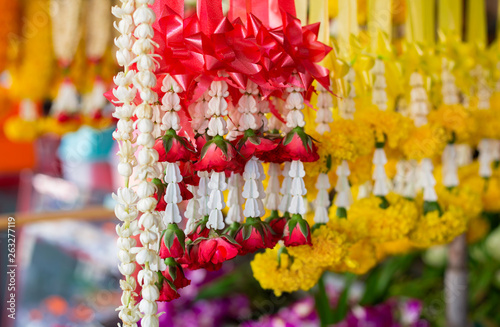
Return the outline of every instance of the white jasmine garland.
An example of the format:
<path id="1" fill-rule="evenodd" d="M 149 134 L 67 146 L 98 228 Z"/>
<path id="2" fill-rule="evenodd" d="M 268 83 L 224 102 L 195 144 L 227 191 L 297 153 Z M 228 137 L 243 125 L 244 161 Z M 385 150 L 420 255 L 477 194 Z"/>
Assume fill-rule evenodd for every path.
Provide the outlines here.
<path id="1" fill-rule="evenodd" d="M 337 192 L 334 203 L 338 208 L 342 208 L 347 209 L 350 207 L 353 202 L 353 197 L 351 191 L 350 185 L 349 184 L 348 177 L 350 174 L 350 170 L 347 161 L 343 160 L 337 168 L 336 173 L 338 177 L 336 186 L 335 187 L 336 192 Z"/>
<path id="2" fill-rule="evenodd" d="M 354 99 L 356 95 L 354 84 L 356 75 L 354 69 L 350 67 L 349 71 L 345 77 L 345 81 L 347 82 L 348 94 L 343 100 L 339 102 L 339 112 L 340 116 L 344 119 L 352 119 L 355 111 L 355 104 Z"/>
<path id="3" fill-rule="evenodd" d="M 224 196 L 223 192 L 227 189 L 227 185 L 225 176 L 225 172 L 217 172 L 213 171 L 210 177 L 210 181 L 208 184 L 208 189 L 210 190 L 210 194 L 207 205 L 210 211 L 208 220 L 207 227 L 219 230 L 224 228 L 224 224 L 222 212 L 226 205 L 224 201 Z"/>
<path id="4" fill-rule="evenodd" d="M 291 187 L 292 179 L 289 174 L 290 170 L 291 162 L 285 162 L 282 174 L 284 178 L 282 182 L 281 189 L 280 188 L 281 197 L 281 201 L 279 206 L 278 209 L 284 213 L 289 211 L 289 209 L 292 197 L 291 194 Z"/>
<path id="5" fill-rule="evenodd" d="M 331 109 L 333 101 L 332 96 L 320 83 L 317 87 L 318 94 L 317 101 L 317 105 L 318 109 L 316 115 L 315 123 L 317 124 L 316 129 L 317 133 L 323 134 L 331 131 L 329 123 L 333 122 L 333 117 Z"/>
<path id="6" fill-rule="evenodd" d="M 245 164 L 243 176 L 245 182 L 243 189 L 242 197 L 246 199 L 245 204 L 245 208 L 243 213 L 245 217 L 259 218 L 263 216 L 265 212 L 263 202 L 264 197 L 265 199 L 265 194 L 262 182 L 265 178 L 264 170 L 261 161 L 254 156 Z"/>
<path id="7" fill-rule="evenodd" d="M 386 90 L 387 85 L 385 75 L 385 65 L 382 60 L 377 58 L 375 61 L 374 67 L 372 69 L 372 73 L 374 78 L 372 96 L 372 103 L 376 105 L 379 110 L 385 111 L 387 108 L 387 104 L 388 100 Z"/>
<path id="8" fill-rule="evenodd" d="M 142 287 L 140 306 L 143 315 L 142 320 L 142 327 L 155 327 L 159 326 L 155 303 L 160 294 L 156 284 L 158 276 L 154 272 L 165 268 L 156 251 L 159 238 L 159 227 L 158 214 L 155 209 L 157 201 L 153 196 L 155 188 L 153 182 L 149 180 L 159 176 L 155 168 L 158 161 L 158 153 L 153 149 L 155 139 L 152 133 L 154 125 L 153 121 L 154 105 L 158 100 L 157 94 L 151 89 L 156 86 L 156 77 L 153 72 L 155 68 L 154 51 L 155 44 L 152 40 L 154 34 L 152 26 L 155 20 L 155 13 L 147 6 L 153 4 L 155 0 L 136 0 L 136 9 L 133 13 L 133 20 L 136 26 L 134 33 L 136 40 L 132 47 L 132 51 L 137 57 L 133 60 L 137 65 L 137 72 L 134 77 L 133 82 L 139 93 L 142 102 L 136 107 L 135 114 L 137 118 L 136 125 L 139 132 L 137 139 L 137 144 L 143 147 L 139 150 L 138 159 L 138 176 L 142 184 L 151 184 L 152 187 L 143 187 L 138 195 L 139 199 L 137 206 L 143 215 L 138 223 L 143 229 L 140 234 L 140 238 L 143 248 L 134 248 L 133 251 L 137 253 L 136 260 L 143 268 L 138 279 L 139 283 Z M 173 182 L 177 178 L 168 172 L 166 179 Z M 170 192 L 172 201 L 176 201 L 175 190 Z M 177 172 L 173 168 L 173 175 Z"/>
<path id="9" fill-rule="evenodd" d="M 129 67 L 135 55 L 131 51 L 135 39 L 132 34 L 135 27 L 131 16 L 135 8 L 134 0 L 121 0 L 121 6 L 112 7 L 112 12 L 120 21 L 113 26 L 121 33 L 115 40 L 115 44 L 118 48 L 117 55 L 118 64 L 123 67 L 124 71 L 119 73 L 113 80 L 117 86 L 113 91 L 114 96 L 119 100 L 115 103 L 116 109 L 112 116 L 118 119 L 117 129 L 112 136 L 117 140 L 119 148 L 118 155 L 120 159 L 118 166 L 118 171 L 125 181 L 125 187 L 119 188 L 113 197 L 117 203 L 115 207 L 115 214 L 124 224 L 117 224 L 116 231 L 118 235 L 117 245 L 119 250 L 118 257 L 121 263 L 118 267 L 120 272 L 126 278 L 119 281 L 122 290 L 121 306 L 117 308 L 118 315 L 122 322 L 123 326 L 136 326 L 141 316 L 138 307 L 134 299 L 133 293 L 137 285 L 135 278 L 131 276 L 135 269 L 135 254 L 133 250 L 136 245 L 136 240 L 130 237 L 139 232 L 138 223 L 136 219 L 138 214 L 137 203 L 139 198 L 133 189 L 129 187 L 129 180 L 137 161 L 134 154 L 137 148 L 133 145 L 135 141 L 133 123 L 131 119 L 135 108 L 133 101 L 136 93 L 135 87 L 130 87 L 134 74 Z"/>
<path id="10" fill-rule="evenodd" d="M 425 125 L 427 122 L 427 116 L 430 110 L 429 106 L 430 106 L 427 93 L 424 87 L 423 78 L 420 73 L 415 72 L 410 75 L 410 85 L 411 89 L 410 98 L 410 117 L 414 120 L 415 126 L 419 127 Z"/>
<path id="11" fill-rule="evenodd" d="M 430 202 L 436 202 L 438 198 L 437 199 L 437 194 L 435 190 L 435 186 L 436 182 L 433 175 L 433 165 L 431 159 L 426 158 L 421 161 L 419 169 L 419 177 L 417 181 L 418 182 L 417 187 L 423 189 L 423 200 Z"/>
<path id="12" fill-rule="evenodd" d="M 280 164 L 276 163 L 269 163 L 268 171 L 267 174 L 269 178 L 267 186 L 265 193 L 266 193 L 266 197 L 264 201 L 265 207 L 269 210 L 275 211 L 279 209 L 281 199 L 280 192 L 280 185 L 279 176 L 281 175 L 281 171 Z"/>
<path id="13" fill-rule="evenodd" d="M 242 175 L 231 171 L 231 175 L 228 179 L 228 202 L 227 204 L 229 209 L 225 221 L 229 225 L 235 222 L 240 223 L 244 222 L 243 210 L 242 206 L 244 202 L 244 199 L 242 195 L 242 189 L 244 182 Z"/>
<path id="14" fill-rule="evenodd" d="M 328 210 L 331 204 L 328 191 L 331 187 L 328 175 L 324 173 L 318 174 L 318 177 L 315 186 L 318 191 L 317 197 L 314 202 L 315 206 L 315 210 L 314 221 L 316 223 L 327 223 L 329 219 Z"/>
<path id="15" fill-rule="evenodd" d="M 387 162 L 387 158 L 385 152 L 383 148 L 375 148 L 374 154 L 372 162 L 374 166 L 374 170 L 372 176 L 374 182 L 373 191 L 374 196 L 386 196 L 389 192 L 390 188 L 388 184 L 388 179 L 384 167 Z"/>

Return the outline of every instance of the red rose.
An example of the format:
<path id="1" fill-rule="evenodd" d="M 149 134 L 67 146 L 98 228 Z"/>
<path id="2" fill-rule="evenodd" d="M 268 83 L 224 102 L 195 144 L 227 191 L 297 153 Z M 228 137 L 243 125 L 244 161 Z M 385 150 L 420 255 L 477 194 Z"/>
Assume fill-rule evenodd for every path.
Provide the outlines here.
<path id="1" fill-rule="evenodd" d="M 193 194 L 188 190 L 185 182 L 183 181 L 178 184 L 179 185 L 180 193 L 183 201 L 184 200 L 189 200 L 193 198 Z"/>
<path id="2" fill-rule="evenodd" d="M 253 130 L 248 130 L 245 135 L 236 140 L 237 148 L 242 156 L 247 160 L 254 156 L 258 156 L 273 150 L 279 145 L 272 140 L 256 135 Z"/>
<path id="3" fill-rule="evenodd" d="M 201 151 L 200 158 L 198 162 L 194 166 L 195 170 L 204 171 L 211 171 L 222 172 L 229 169 L 237 163 L 235 159 L 238 154 L 237 154 L 236 150 L 232 144 L 227 141 L 223 139 L 223 137 L 218 135 L 204 145 Z"/>
<path id="4" fill-rule="evenodd" d="M 167 131 L 163 138 L 157 140 L 153 148 L 159 153 L 159 162 L 169 162 L 186 161 L 195 160 L 197 156 L 194 148 L 192 144 L 185 138 L 177 135 L 175 131 L 172 129 Z"/>
<path id="5" fill-rule="evenodd" d="M 184 257 L 178 259 L 178 263 L 180 263 L 183 268 L 191 270 L 204 269 L 208 271 L 214 271 L 218 270 L 222 267 L 222 263 L 216 264 L 209 262 L 201 262 L 199 259 L 199 243 L 190 243 L 187 247 Z"/>
<path id="6" fill-rule="evenodd" d="M 284 156 L 289 160 L 286 161 L 299 160 L 305 162 L 313 162 L 319 160 L 319 156 L 317 152 L 317 148 L 312 138 L 304 132 L 303 128 L 296 127 L 286 135 L 286 137 L 282 140 L 281 147 Z"/>
<path id="7" fill-rule="evenodd" d="M 179 169 L 180 167 L 181 174 L 183 177 L 183 181 L 184 183 L 189 185 L 198 186 L 200 178 L 197 174 L 197 172 L 194 168 L 194 164 L 190 161 L 185 161 L 187 162 L 180 162 Z"/>
<path id="8" fill-rule="evenodd" d="M 241 227 L 237 233 L 235 239 L 241 246 L 239 253 L 240 255 L 244 255 L 249 253 L 253 253 L 260 249 L 269 248 L 273 248 L 276 244 L 277 241 L 272 230 L 266 222 L 262 222 L 259 218 L 252 218 L 248 217 L 246 221 Z"/>
<path id="9" fill-rule="evenodd" d="M 286 224 L 287 224 L 289 218 L 287 217 L 281 217 L 276 214 L 274 217 L 273 215 L 266 220 L 270 227 L 274 232 L 274 236 L 276 240 L 277 241 L 281 240 L 283 236 L 283 232 Z"/>
<path id="10" fill-rule="evenodd" d="M 241 245 L 238 244 L 227 235 L 224 235 L 214 238 L 203 239 L 199 242 L 198 257 L 201 263 L 211 263 L 217 265 L 234 258 L 237 256 Z"/>
<path id="11" fill-rule="evenodd" d="M 166 279 L 163 279 L 163 284 L 162 282 L 160 290 L 160 295 L 157 301 L 162 302 L 167 302 L 171 301 L 180 297 L 180 296 L 172 282 Z"/>
<path id="12" fill-rule="evenodd" d="M 160 196 L 158 196 L 158 193 L 155 193 L 153 197 L 158 201 L 157 205 L 155 209 L 157 211 L 165 211 L 167 203 L 166 203 L 164 199 L 163 194 L 160 194 Z"/>
<path id="13" fill-rule="evenodd" d="M 209 235 L 210 229 L 206 227 L 206 223 L 208 222 L 208 216 L 202 219 L 196 223 L 195 228 L 186 236 L 192 241 L 194 241 L 200 237 L 206 238 Z"/>
<path id="14" fill-rule="evenodd" d="M 164 261 L 167 266 L 166 270 L 162 272 L 163 277 L 169 281 L 174 285 L 177 290 L 186 286 L 190 285 L 191 281 L 186 278 L 181 267 L 174 259 L 170 258 Z"/>
<path id="15" fill-rule="evenodd" d="M 166 230 L 163 230 L 160 245 L 159 255 L 161 259 L 171 258 L 179 258 L 183 256 L 185 252 L 185 235 L 183 231 L 175 224 L 169 224 Z"/>
<path id="16" fill-rule="evenodd" d="M 261 161 L 269 163 L 282 163 L 289 160 L 288 159 L 288 158 L 284 156 L 283 151 L 283 147 L 281 143 L 282 139 L 280 138 L 276 138 L 272 140 L 272 141 L 275 146 L 272 151 L 264 151 L 256 153 L 256 155 Z"/>
<path id="17" fill-rule="evenodd" d="M 311 245 L 311 237 L 310 228 L 306 220 L 303 219 L 301 215 L 295 215 L 286 223 L 283 233 L 283 239 L 285 247 L 304 245 Z"/>

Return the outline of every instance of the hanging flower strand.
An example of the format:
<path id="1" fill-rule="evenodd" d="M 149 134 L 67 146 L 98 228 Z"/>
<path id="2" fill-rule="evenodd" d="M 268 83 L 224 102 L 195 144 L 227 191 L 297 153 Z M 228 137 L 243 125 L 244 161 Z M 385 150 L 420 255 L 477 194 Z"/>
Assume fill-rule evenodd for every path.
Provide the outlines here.
<path id="1" fill-rule="evenodd" d="M 118 142 L 120 161 L 118 165 L 118 172 L 124 179 L 124 187 L 120 187 L 113 196 L 117 203 L 115 209 L 116 217 L 122 221 L 123 225 L 117 225 L 116 230 L 119 237 L 117 242 L 119 250 L 118 256 L 121 262 L 118 268 L 125 278 L 119 281 L 122 290 L 121 305 L 117 310 L 124 326 L 135 326 L 141 317 L 135 299 L 136 280 L 132 275 L 135 270 L 135 254 L 131 251 L 136 245 L 136 240 L 131 236 L 139 232 L 136 219 L 138 214 L 137 203 L 138 198 L 134 190 L 129 184 L 130 178 L 133 173 L 133 168 L 137 163 L 134 153 L 136 149 L 133 144 L 135 141 L 132 117 L 134 112 L 135 106 L 133 102 L 137 91 L 132 85 L 134 73 L 130 68 L 134 55 L 131 50 L 135 40 L 132 34 L 135 27 L 133 22 L 132 15 L 135 8 L 134 0 L 121 0 L 121 6 L 116 6 L 112 8 L 113 15 L 120 19 L 114 26 L 121 33 L 114 41 L 118 49 L 116 55 L 118 63 L 124 70 L 115 77 L 114 81 L 117 86 L 112 92 L 117 99 L 115 111 L 112 115 L 118 119 L 117 128 L 112 137 Z"/>

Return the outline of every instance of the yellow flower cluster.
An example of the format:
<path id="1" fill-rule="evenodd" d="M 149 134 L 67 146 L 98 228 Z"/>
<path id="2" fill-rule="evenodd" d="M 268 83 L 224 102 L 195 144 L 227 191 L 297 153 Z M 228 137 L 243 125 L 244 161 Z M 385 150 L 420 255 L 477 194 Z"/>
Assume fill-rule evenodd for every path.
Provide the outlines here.
<path id="1" fill-rule="evenodd" d="M 16 142 L 31 142 L 37 137 L 38 133 L 38 125 L 36 121 L 26 121 L 21 118 L 17 116 L 12 116 L 5 121 L 4 130 L 5 136 L 10 140 Z"/>
<path id="2" fill-rule="evenodd" d="M 349 210 L 347 215 L 347 219 L 357 226 L 362 237 L 378 242 L 383 242 L 394 241 L 403 238 L 413 229 L 418 218 L 418 211 L 414 202 L 406 199 L 396 194 L 392 193 L 387 196 L 387 200 L 390 205 L 385 209 L 381 207 L 382 199 L 378 197 L 374 196 L 355 201 Z"/>
<path id="3" fill-rule="evenodd" d="M 337 264 L 343 260 L 347 253 L 347 249 L 351 246 L 345 235 L 340 232 L 333 229 L 326 225 L 323 225 L 312 232 L 312 246 L 306 245 L 288 248 L 289 254 L 304 261 L 309 266 L 314 266 L 323 268 Z"/>
<path id="4" fill-rule="evenodd" d="M 408 139 L 402 144 L 402 150 L 407 159 L 411 159 L 419 161 L 425 158 L 433 158 L 441 154 L 445 147 L 448 140 L 444 129 L 440 127 L 426 124 L 411 131 Z"/>
<path id="5" fill-rule="evenodd" d="M 472 111 L 475 122 L 478 127 L 475 134 L 475 140 L 476 142 L 483 138 L 498 139 L 500 138 L 500 111 L 494 110 L 486 110 L 476 109 Z"/>
<path id="6" fill-rule="evenodd" d="M 447 132 L 447 140 L 450 141 L 454 140 L 460 143 L 468 142 L 474 134 L 476 130 L 476 123 L 470 111 L 465 109 L 462 105 L 458 104 L 454 105 L 445 105 L 443 104 L 436 110 L 431 111 L 428 117 L 430 123 L 434 125 L 441 126 Z"/>
<path id="7" fill-rule="evenodd" d="M 322 269 L 313 265 L 309 265 L 300 258 L 294 257 L 284 252 L 280 253 L 280 244 L 273 249 L 268 249 L 263 253 L 256 254 L 254 259 L 251 263 L 251 267 L 255 278 L 260 284 L 262 288 L 273 290 L 277 297 L 284 292 L 293 292 L 299 290 L 308 290 L 314 286 L 323 273 Z"/>
<path id="8" fill-rule="evenodd" d="M 462 210 L 456 207 L 450 206 L 441 216 L 439 211 L 432 211 L 422 216 L 421 216 L 416 228 L 409 234 L 409 238 L 417 248 L 427 248 L 436 245 L 445 244 L 450 242 L 457 236 L 465 232 L 467 225 L 467 219 Z"/>
<path id="9" fill-rule="evenodd" d="M 392 111 L 382 111 L 374 107 L 370 107 L 356 112 L 354 117 L 368 126 L 374 133 L 376 142 L 386 142 L 390 148 L 396 148 L 403 140 L 407 139 L 411 128 L 413 125 L 412 121 L 408 118 L 403 116 L 399 113 Z"/>
<path id="10" fill-rule="evenodd" d="M 468 224 L 467 231 L 467 242 L 471 244 L 476 242 L 482 239 L 488 233 L 490 229 L 490 226 L 489 221 L 481 217 L 477 217 L 477 218 L 470 220 Z"/>
<path id="11" fill-rule="evenodd" d="M 352 161 L 361 156 L 369 154 L 372 150 L 374 146 L 374 138 L 367 124 L 354 120 L 339 119 L 330 124 L 331 132 L 325 133 L 325 149 L 335 160 L 337 165 L 342 160 Z"/>
<path id="12" fill-rule="evenodd" d="M 463 212 L 467 219 L 473 219 L 478 217 L 481 213 L 483 209 L 481 197 L 479 192 L 477 192 L 470 187 L 466 185 L 461 185 L 457 187 L 450 189 L 447 188 L 442 185 L 437 185 L 436 190 L 438 195 L 439 203 L 444 210 L 446 210 L 450 207 L 455 207 L 460 208 Z"/>

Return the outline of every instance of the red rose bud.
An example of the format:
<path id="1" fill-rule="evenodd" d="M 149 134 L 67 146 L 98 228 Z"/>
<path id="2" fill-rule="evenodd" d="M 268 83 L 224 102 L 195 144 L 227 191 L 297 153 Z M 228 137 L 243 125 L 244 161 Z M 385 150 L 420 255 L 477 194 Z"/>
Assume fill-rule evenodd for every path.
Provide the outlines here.
<path id="1" fill-rule="evenodd" d="M 166 270 L 162 272 L 164 278 L 171 282 L 177 290 L 186 286 L 190 285 L 191 281 L 186 278 L 184 274 L 181 266 L 172 258 L 167 258 L 165 261 L 167 268 Z"/>
<path id="2" fill-rule="evenodd" d="M 232 144 L 224 139 L 222 136 L 217 135 L 211 140 L 206 143 L 203 147 L 200 154 L 200 158 L 198 162 L 194 165 L 195 170 L 204 171 L 211 171 L 222 172 L 229 169 L 237 163 L 235 159 L 238 154 L 237 154 L 236 150 Z"/>
<path id="3" fill-rule="evenodd" d="M 245 222 L 241 227 L 236 235 L 235 239 L 241 246 L 239 253 L 240 255 L 244 255 L 249 253 L 253 253 L 260 249 L 269 248 L 273 248 L 276 244 L 277 241 L 271 228 L 266 222 L 262 222 L 259 218 L 255 218 L 248 217 Z"/>
<path id="4" fill-rule="evenodd" d="M 182 264 L 182 268 L 191 270 L 204 269 L 208 271 L 217 271 L 222 267 L 222 263 L 214 264 L 210 262 L 201 262 L 199 259 L 199 250 L 200 248 L 199 243 L 191 243 L 186 246 L 186 251 L 183 257 L 178 259 L 178 263 Z"/>
<path id="5" fill-rule="evenodd" d="M 300 160 L 303 162 L 313 162 L 319 160 L 319 156 L 317 152 L 317 148 L 312 138 L 304 132 L 303 128 L 299 127 L 296 127 L 286 135 L 281 144 L 283 150 L 283 154 L 287 157 L 288 161 L 296 160 Z"/>
<path id="6" fill-rule="evenodd" d="M 218 237 L 198 240 L 199 241 L 198 248 L 198 258 L 201 264 L 210 264 L 217 265 L 234 258 L 238 255 L 239 250 L 241 246 L 229 236 L 223 235 Z"/>
<path id="7" fill-rule="evenodd" d="M 280 217 L 277 212 L 278 211 L 273 211 L 272 215 L 266 220 L 270 227 L 273 231 L 276 242 L 282 239 L 285 226 L 287 223 L 289 219 L 290 218 L 286 216 Z"/>
<path id="8" fill-rule="evenodd" d="M 185 161 L 187 162 L 180 162 L 179 166 L 183 180 L 184 183 L 189 185 L 198 186 L 199 184 L 200 178 L 197 174 L 197 172 L 194 168 L 194 164 L 190 161 Z"/>
<path id="9" fill-rule="evenodd" d="M 183 231 L 175 224 L 169 224 L 166 230 L 163 230 L 160 245 L 159 255 L 161 259 L 171 258 L 179 258 L 183 256 L 185 252 L 185 235 Z"/>
<path id="10" fill-rule="evenodd" d="M 279 145 L 272 140 L 256 135 L 253 130 L 247 130 L 244 135 L 237 140 L 236 146 L 242 156 L 247 160 L 254 156 L 258 156 L 273 150 Z"/>
<path id="11" fill-rule="evenodd" d="M 205 216 L 204 218 L 197 222 L 194 228 L 193 229 L 187 236 L 191 241 L 194 241 L 200 237 L 206 238 L 209 235 L 210 229 L 206 227 L 206 223 L 208 222 L 208 216 Z"/>
<path id="12" fill-rule="evenodd" d="M 156 192 L 153 197 L 159 202 L 157 202 L 156 211 L 165 211 L 167 205 L 164 199 L 165 187 L 165 186 L 160 179 L 156 178 L 155 178 L 151 181 L 154 183 L 157 188 L 157 192 Z"/>
<path id="13" fill-rule="evenodd" d="M 172 282 L 162 277 L 161 282 L 158 286 L 160 294 L 158 300 L 156 301 L 163 302 L 169 302 L 176 299 L 180 297 L 179 293 L 177 292 L 177 288 L 174 286 Z"/>
<path id="14" fill-rule="evenodd" d="M 284 152 L 283 147 L 281 143 L 282 142 L 282 138 L 276 138 L 272 140 L 272 141 L 275 146 L 275 147 L 272 151 L 260 152 L 255 155 L 261 160 L 261 161 L 269 163 L 282 163 L 288 160 L 288 159 L 285 155 L 284 157 Z"/>
<path id="15" fill-rule="evenodd" d="M 303 219 L 301 215 L 294 214 L 290 220 L 286 223 L 283 233 L 283 237 L 284 245 L 287 247 L 305 245 L 311 245 L 311 237 L 310 228 L 306 220 Z"/>
<path id="16" fill-rule="evenodd" d="M 195 150 L 193 146 L 187 139 L 176 134 L 175 130 L 171 129 L 166 131 L 166 133 L 162 139 L 158 139 L 154 145 L 154 149 L 158 152 L 159 156 L 159 162 L 170 162 L 185 161 L 196 160 L 197 155 Z"/>

